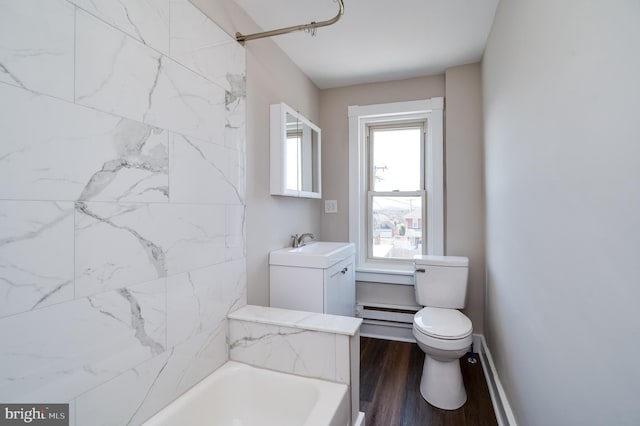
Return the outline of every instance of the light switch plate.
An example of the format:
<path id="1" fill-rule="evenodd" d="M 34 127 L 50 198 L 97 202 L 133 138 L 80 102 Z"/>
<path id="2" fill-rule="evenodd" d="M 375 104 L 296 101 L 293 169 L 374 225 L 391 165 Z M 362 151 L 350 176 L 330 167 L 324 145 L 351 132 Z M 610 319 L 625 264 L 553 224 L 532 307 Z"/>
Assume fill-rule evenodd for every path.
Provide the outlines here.
<path id="1" fill-rule="evenodd" d="M 337 200 L 325 200 L 325 213 L 332 214 L 334 214 L 338 212 Z"/>

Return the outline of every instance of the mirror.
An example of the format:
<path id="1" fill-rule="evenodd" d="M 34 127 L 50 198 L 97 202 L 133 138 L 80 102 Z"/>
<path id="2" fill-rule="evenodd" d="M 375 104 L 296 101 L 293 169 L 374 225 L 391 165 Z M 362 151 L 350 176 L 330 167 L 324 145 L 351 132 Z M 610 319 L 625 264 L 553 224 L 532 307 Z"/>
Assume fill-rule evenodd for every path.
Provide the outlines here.
<path id="1" fill-rule="evenodd" d="M 320 148 L 321 140 L 321 133 L 320 129 L 303 116 L 286 105 L 282 103 L 271 105 L 271 194 L 288 196 L 314 198 L 321 198 Z"/>

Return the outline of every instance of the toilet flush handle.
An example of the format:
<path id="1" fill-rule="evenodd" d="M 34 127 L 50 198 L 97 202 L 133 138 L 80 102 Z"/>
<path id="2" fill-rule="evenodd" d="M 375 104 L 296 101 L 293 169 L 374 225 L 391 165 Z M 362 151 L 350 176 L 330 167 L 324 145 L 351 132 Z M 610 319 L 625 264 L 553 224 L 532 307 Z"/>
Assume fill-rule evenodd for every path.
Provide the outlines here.
<path id="1" fill-rule="evenodd" d="M 421 269 L 416 269 L 415 272 L 419 272 L 424 273 L 427 271 L 423 268 L 419 268 Z"/>

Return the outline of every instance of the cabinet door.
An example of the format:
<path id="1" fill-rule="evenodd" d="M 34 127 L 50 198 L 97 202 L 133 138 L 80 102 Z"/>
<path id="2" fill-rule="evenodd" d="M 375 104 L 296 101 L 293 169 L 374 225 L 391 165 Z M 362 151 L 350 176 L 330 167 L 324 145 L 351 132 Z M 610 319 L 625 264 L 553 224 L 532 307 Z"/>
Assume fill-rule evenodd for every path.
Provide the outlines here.
<path id="1" fill-rule="evenodd" d="M 355 287 L 354 262 L 353 256 L 352 256 L 325 271 L 325 313 L 330 314 L 348 316 L 354 316 L 355 312 Z"/>
<path id="2" fill-rule="evenodd" d="M 285 266 L 271 265 L 270 270 L 270 306 L 280 308 L 312 312 L 323 313 L 324 310 L 323 301 L 324 274 L 322 269 L 291 267 Z"/>

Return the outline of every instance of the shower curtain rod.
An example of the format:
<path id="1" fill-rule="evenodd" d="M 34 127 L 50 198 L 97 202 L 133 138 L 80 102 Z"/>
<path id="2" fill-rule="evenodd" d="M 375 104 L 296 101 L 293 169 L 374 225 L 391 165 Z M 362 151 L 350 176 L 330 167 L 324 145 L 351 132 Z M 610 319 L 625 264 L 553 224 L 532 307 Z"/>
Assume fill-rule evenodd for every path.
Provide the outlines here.
<path id="1" fill-rule="evenodd" d="M 297 31 L 308 31 L 315 35 L 316 28 L 332 25 L 338 21 L 344 13 L 344 0 L 336 0 L 339 4 L 339 10 L 337 15 L 331 19 L 324 21 L 316 22 L 312 22 L 308 24 L 293 26 L 267 31 L 246 35 L 244 35 L 239 32 L 236 33 L 236 39 L 240 44 L 244 44 L 246 41 L 268 37 L 270 37 Z"/>

